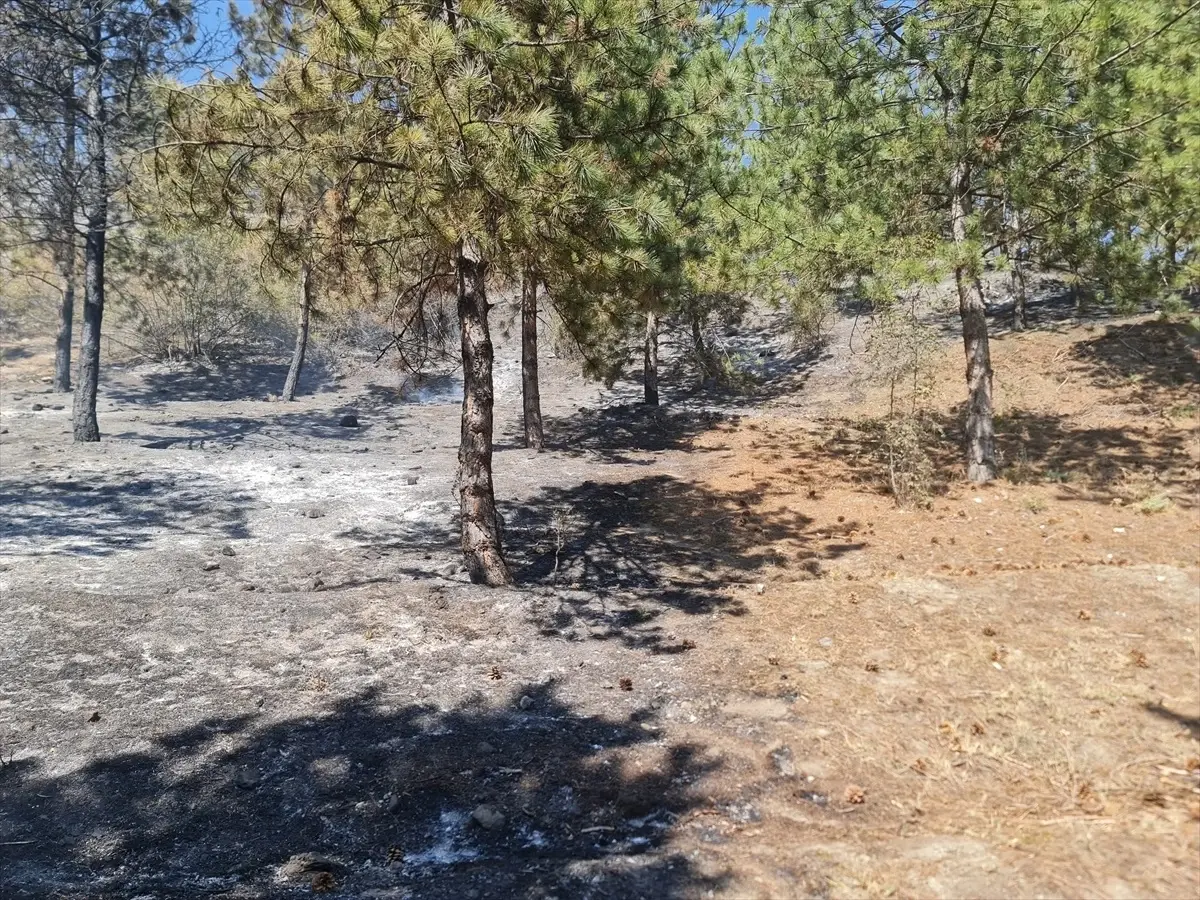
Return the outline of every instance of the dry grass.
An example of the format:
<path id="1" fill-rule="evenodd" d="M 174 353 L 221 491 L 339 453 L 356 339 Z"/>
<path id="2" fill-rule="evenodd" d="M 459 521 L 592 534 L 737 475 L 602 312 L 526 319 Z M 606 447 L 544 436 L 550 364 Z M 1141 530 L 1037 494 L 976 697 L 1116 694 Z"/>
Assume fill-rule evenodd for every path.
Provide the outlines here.
<path id="1" fill-rule="evenodd" d="M 976 491 L 957 482 L 955 459 L 942 459 L 941 488 L 930 509 L 897 509 L 869 442 L 872 432 L 853 417 L 821 424 L 764 417 L 703 437 L 699 447 L 722 452 L 696 476 L 716 494 L 758 493 L 749 513 L 766 522 L 787 515 L 808 523 L 759 551 L 780 561 L 766 577 L 766 590 L 732 589 L 749 614 L 721 650 L 742 660 L 742 665 L 718 664 L 721 678 L 733 676 L 757 696 L 796 696 L 805 726 L 764 728 L 760 740 L 785 743 L 821 776 L 801 790 L 772 791 L 754 835 L 755 853 L 729 852 L 730 896 L 792 896 L 770 867 L 788 853 L 824 853 L 827 896 L 1194 896 L 1200 893 L 1200 774 L 1188 761 L 1200 755 L 1200 617 L 1195 500 L 1197 455 L 1195 422 L 1158 414 L 1184 403 L 1191 386 L 1162 383 L 1148 405 L 1145 380 L 1114 385 L 1108 370 L 1083 369 L 1095 332 L 1079 329 L 1061 334 L 1027 334 L 996 342 L 1001 411 L 1020 403 L 1020 440 L 1028 449 L 1019 476 Z M 1053 386 L 1064 380 L 1056 359 L 1079 381 L 1066 402 Z M 1015 369 L 1039 373 L 1011 388 Z M 814 806 L 805 791 L 831 797 L 829 806 Z M 1097 451 L 1096 442 L 1119 434 L 1128 438 Z M 1037 427 L 1048 422 L 1057 430 L 1051 445 Z M 961 368 L 957 353 L 947 352 L 944 369 Z M 820 559 L 820 578 L 802 567 Z M 952 413 L 949 394 L 935 412 Z"/>

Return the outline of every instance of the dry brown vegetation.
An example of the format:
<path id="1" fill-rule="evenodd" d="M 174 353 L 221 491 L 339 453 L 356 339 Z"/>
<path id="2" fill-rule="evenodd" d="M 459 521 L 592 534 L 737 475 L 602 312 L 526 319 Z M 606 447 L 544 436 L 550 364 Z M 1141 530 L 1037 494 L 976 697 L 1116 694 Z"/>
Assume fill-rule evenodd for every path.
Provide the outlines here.
<path id="1" fill-rule="evenodd" d="M 704 486 L 726 500 L 715 527 L 757 530 L 766 540 L 758 552 L 773 560 L 760 585 L 734 589 L 747 614 L 704 653 L 714 679 L 795 704 L 801 722 L 766 726 L 753 744 L 787 744 L 801 778 L 763 793 L 763 821 L 744 828 L 726 863 L 737 878 L 728 896 L 800 896 L 776 870 L 780 856 L 810 860 L 830 897 L 1194 896 L 1200 886 L 1200 611 L 1198 593 L 1196 343 L 1187 326 L 1146 320 L 1010 336 L 996 345 L 1006 480 L 980 490 L 959 484 L 953 429 L 933 452 L 941 486 L 925 508 L 900 508 L 886 492 L 872 412 L 887 404 L 876 390 L 838 419 L 816 422 L 763 415 L 702 436 L 695 445 L 719 458 L 705 463 Z M 950 346 L 939 363 L 931 412 L 951 423 L 961 360 Z M 780 520 L 801 525 L 773 535 Z"/>

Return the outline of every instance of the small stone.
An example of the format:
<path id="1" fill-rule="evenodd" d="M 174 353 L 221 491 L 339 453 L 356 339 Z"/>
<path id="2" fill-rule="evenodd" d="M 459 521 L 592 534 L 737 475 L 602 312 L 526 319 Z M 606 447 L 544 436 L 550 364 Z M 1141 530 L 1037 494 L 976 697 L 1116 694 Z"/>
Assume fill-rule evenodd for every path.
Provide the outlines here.
<path id="1" fill-rule="evenodd" d="M 244 592 L 248 592 L 255 591 L 256 587 L 253 583 L 243 582 L 238 584 L 238 590 Z"/>
<path id="2" fill-rule="evenodd" d="M 396 814 L 402 808 L 402 801 L 400 795 L 390 794 L 387 798 L 384 808 L 388 814 Z"/>
<path id="3" fill-rule="evenodd" d="M 0 427 L 0 434 L 7 434 L 8 432 L 8 428 L 6 427 Z"/>
<path id="4" fill-rule="evenodd" d="M 98 723 L 101 719 L 101 714 L 97 711 L 93 711 L 87 720 L 90 723 Z"/>
<path id="5" fill-rule="evenodd" d="M 234 778 L 234 782 L 237 787 L 244 790 L 253 790 L 260 784 L 262 778 L 261 773 L 256 767 L 248 766 L 238 770 Z"/>
<path id="6" fill-rule="evenodd" d="M 61 411 L 65 409 L 64 405 L 60 404 L 55 404 L 48 407 L 53 411 Z"/>
<path id="7" fill-rule="evenodd" d="M 475 808 L 471 816 L 472 820 L 486 830 L 495 831 L 502 829 L 506 823 L 506 817 L 492 805 L 482 804 Z"/>
<path id="8" fill-rule="evenodd" d="M 527 710 L 533 707 L 535 703 L 532 697 L 523 694 L 518 703 L 520 709 Z"/>
<path id="9" fill-rule="evenodd" d="M 311 508 L 304 513 L 305 516 L 312 519 L 320 518 L 325 515 L 323 511 L 317 508 Z"/>
<path id="10" fill-rule="evenodd" d="M 221 550 L 221 554 L 227 557 L 232 557 L 236 555 L 234 549 L 229 545 L 224 545 Z"/>
<path id="11" fill-rule="evenodd" d="M 418 484 L 418 476 L 413 475 L 409 475 L 404 477 L 405 484 L 410 486 Z"/>
<path id="12" fill-rule="evenodd" d="M 323 590 L 325 583 L 320 577 L 312 579 L 309 585 L 310 591 L 315 592 Z"/>
<path id="13" fill-rule="evenodd" d="M 43 405 L 39 403 L 35 403 L 31 405 L 31 410 L 35 412 L 41 411 L 45 409 Z"/>
<path id="14" fill-rule="evenodd" d="M 478 753 L 483 754 L 492 754 L 496 752 L 496 749 L 493 745 L 486 741 L 481 741 L 477 746 Z"/>
<path id="15" fill-rule="evenodd" d="M 765 590 L 765 584 L 760 583 L 755 585 L 756 594 L 760 595 L 764 594 Z"/>
<path id="16" fill-rule="evenodd" d="M 827 649 L 832 647 L 834 643 L 833 639 L 829 637 L 824 637 L 819 640 L 818 643 L 819 646 Z"/>
<path id="17" fill-rule="evenodd" d="M 793 753 L 790 747 L 784 746 L 771 752 L 770 757 L 776 771 L 781 777 L 795 777 L 796 771 Z"/>
<path id="18" fill-rule="evenodd" d="M 359 422 L 356 416 L 351 414 L 349 414 L 341 417 L 339 421 L 339 426 L 346 428 L 359 428 Z"/>
<path id="19" fill-rule="evenodd" d="M 208 561 L 203 564 L 203 570 L 207 572 L 215 571 L 220 569 L 220 563 L 215 561 Z"/>
<path id="20" fill-rule="evenodd" d="M 309 853 L 294 854 L 280 867 L 279 876 L 286 880 L 293 880 L 302 879 L 315 873 L 321 872 L 330 873 L 337 871 L 338 865 L 328 858 L 316 853 Z"/>

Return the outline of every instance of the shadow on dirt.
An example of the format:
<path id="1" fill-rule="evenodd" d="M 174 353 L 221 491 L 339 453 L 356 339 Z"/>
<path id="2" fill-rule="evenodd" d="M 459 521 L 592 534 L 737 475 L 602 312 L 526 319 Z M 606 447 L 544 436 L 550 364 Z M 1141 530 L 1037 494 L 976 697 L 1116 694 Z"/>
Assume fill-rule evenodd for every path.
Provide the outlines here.
<path id="1" fill-rule="evenodd" d="M 1175 712 L 1160 704 L 1146 702 L 1143 707 L 1150 713 L 1173 723 L 1188 731 L 1192 739 L 1200 741 L 1200 717 L 1189 716 Z"/>
<path id="2" fill-rule="evenodd" d="M 1012 482 L 1042 481 L 1058 486 L 1064 498 L 1087 499 L 1110 504 L 1114 499 L 1129 500 L 1130 479 L 1148 478 L 1162 490 L 1169 489 L 1178 478 L 1177 502 L 1190 506 L 1193 501 L 1185 472 L 1171 472 L 1172 458 L 1187 459 L 1189 441 L 1184 433 L 1152 433 L 1132 428 L 1072 428 L 1066 425 L 1063 417 L 1018 410 L 997 419 L 997 444 L 1006 464 L 1000 475 Z M 1146 490 L 1154 493 L 1154 484 L 1146 484 Z M 1086 489 L 1086 495 L 1079 493 L 1078 489 Z"/>
<path id="3" fill-rule="evenodd" d="M 619 640 L 629 646 L 658 653 L 678 653 L 687 648 L 655 623 L 665 610 L 673 608 L 693 615 L 746 613 L 743 605 L 731 596 L 730 588 L 760 579 L 763 570 L 796 567 L 793 578 L 819 577 L 821 560 L 837 558 L 862 548 L 859 543 L 819 544 L 813 520 L 797 512 L 755 513 L 769 484 L 760 484 L 753 490 L 718 494 L 664 474 L 618 483 L 585 482 L 573 488 L 547 488 L 535 497 L 504 506 L 509 559 L 521 583 L 555 586 L 554 601 L 538 605 L 534 615 L 544 632 L 579 636 L 578 626 L 586 626 L 591 638 Z M 781 540 L 803 548 L 789 558 L 775 550 Z M 853 529 L 855 522 L 833 527 Z"/>
<path id="4" fill-rule="evenodd" d="M 346 405 L 327 410 L 295 412 L 255 418 L 237 415 L 187 418 L 165 423 L 154 423 L 152 431 L 127 431 L 112 435 L 112 439 L 137 443 L 148 449 L 234 449 L 238 444 L 250 440 L 257 444 L 267 444 L 275 448 L 294 447 L 313 440 L 320 441 L 338 440 L 352 443 L 364 437 L 374 423 L 369 419 L 359 418 L 357 407 Z M 357 424 L 349 427 L 341 425 L 342 416 L 353 415 Z"/>
<path id="5" fill-rule="evenodd" d="M 1103 335 L 1076 345 L 1072 348 L 1072 357 L 1084 365 L 1088 376 L 1100 387 L 1133 386 L 1136 400 L 1158 407 L 1169 401 L 1160 396 L 1164 392 L 1177 392 L 1200 384 L 1200 334 L 1187 323 L 1157 320 L 1107 326 Z"/>
<path id="6" fill-rule="evenodd" d="M 606 462 L 651 464 L 653 460 L 639 459 L 628 454 L 686 449 L 693 438 L 726 419 L 721 413 L 707 410 L 670 410 L 637 404 L 583 410 L 568 417 L 548 419 L 545 426 L 548 447 L 558 452 L 574 456 L 596 455 Z"/>
<path id="7" fill-rule="evenodd" d="M 165 533 L 218 535 L 231 539 L 248 538 L 247 511 L 254 499 L 246 495 L 219 493 L 212 487 L 184 478 L 137 477 L 135 472 L 116 473 L 104 478 L 38 481 L 33 478 L 0 481 L 0 508 L 5 509 L 0 535 L 12 549 L 18 540 L 32 542 L 35 551 L 100 556 L 144 546 Z M 214 501 L 213 496 L 223 496 L 223 502 Z M 27 548 L 13 553 L 28 553 Z"/>
<path id="8" fill-rule="evenodd" d="M 204 365 L 191 365 L 172 370 L 143 371 L 135 384 L 110 381 L 102 384 L 102 396 L 120 402 L 150 406 L 164 402 L 227 402 L 243 400 L 261 400 L 282 391 L 289 367 L 287 363 L 274 363 L 230 360 Z M 308 395 L 336 390 L 333 374 L 318 358 L 306 361 L 298 385 L 298 395 Z"/>
<path id="9" fill-rule="evenodd" d="M 1066 282 L 1049 277 L 1031 290 L 1026 303 L 1026 327 L 1020 331 L 1014 328 L 1015 305 L 1008 291 L 1004 291 L 999 302 L 991 298 L 988 303 L 989 335 L 994 338 L 1033 330 L 1059 331 L 1082 324 L 1100 322 L 1120 314 L 1109 306 L 1095 302 L 1079 302 Z M 950 317 L 957 337 L 961 338 L 961 325 L 956 308 Z"/>
<path id="10" fill-rule="evenodd" d="M 1018 409 L 995 417 L 1000 479 L 1014 483 L 1043 483 L 1057 487 L 1062 499 L 1084 499 L 1106 504 L 1135 501 L 1157 493 L 1169 494 L 1175 503 L 1190 508 L 1196 500 L 1188 468 L 1178 464 L 1188 459 L 1189 443 L 1187 433 L 1119 427 L 1072 427 L 1068 417 Z M 890 493 L 891 465 L 904 472 L 928 464 L 926 493 L 935 497 L 963 480 L 965 407 L 962 403 L 949 415 L 926 413 L 917 420 L 923 436 L 918 450 L 902 440 L 892 444 L 885 419 L 856 420 L 828 419 L 822 438 L 810 445 L 789 447 L 792 452 L 817 453 L 843 478 L 880 493 Z M 783 449 L 787 443 L 763 444 L 766 449 Z"/>
<path id="11" fill-rule="evenodd" d="M 577 714 L 555 696 L 553 686 L 520 690 L 529 699 L 500 710 L 479 702 L 449 711 L 422 705 L 389 706 L 375 693 L 346 698 L 310 716 L 269 723 L 257 713 L 199 721 L 155 738 L 146 748 L 112 755 L 68 774 L 49 774 L 40 761 L 18 760 L 0 770 L 0 841 L 4 856 L 0 892 L 5 898 L 193 897 L 291 897 L 326 890 L 340 896 L 418 897 L 424 900 L 459 900 L 466 897 L 684 898 L 698 896 L 720 883 L 697 874 L 687 858 L 665 848 L 669 825 L 699 802 L 686 785 L 714 768 L 691 745 L 653 746 L 639 753 L 656 759 L 641 775 L 623 775 L 611 753 L 653 741 L 648 710 L 621 721 Z M 482 827 L 471 814 L 484 803 L 504 818 Z M 298 854 L 313 854 L 307 866 L 286 863 Z"/>
<path id="12" fill-rule="evenodd" d="M 595 455 L 607 462 L 625 463 L 638 462 L 627 453 L 686 449 L 690 439 L 721 421 L 729 420 L 773 400 L 797 393 L 820 363 L 833 355 L 827 340 L 809 341 L 798 338 L 784 326 L 782 313 L 774 313 L 764 324 L 733 327 L 710 339 L 712 357 L 728 367 L 727 378 L 706 377 L 697 366 L 689 339 L 664 335 L 661 345 L 665 358 L 660 368 L 660 406 L 648 406 L 643 403 L 644 387 L 640 369 L 618 382 L 607 394 L 606 405 L 598 409 L 583 409 L 569 416 L 547 417 L 544 426 L 549 448 L 572 455 Z M 509 425 L 510 432 L 520 435 L 523 430 L 519 415 Z M 496 449 L 511 449 L 524 446 L 520 439 L 498 445 Z"/>
<path id="13" fill-rule="evenodd" d="M 14 361 L 22 359 L 31 358 L 36 354 L 27 346 L 19 345 L 0 348 L 0 361 Z"/>

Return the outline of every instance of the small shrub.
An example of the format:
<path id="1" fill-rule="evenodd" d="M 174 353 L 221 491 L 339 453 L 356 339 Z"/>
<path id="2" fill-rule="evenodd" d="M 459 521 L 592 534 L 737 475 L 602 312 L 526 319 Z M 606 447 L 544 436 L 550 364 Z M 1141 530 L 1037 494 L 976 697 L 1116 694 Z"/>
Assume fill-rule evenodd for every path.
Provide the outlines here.
<path id="1" fill-rule="evenodd" d="M 1172 500 L 1165 494 L 1161 493 L 1157 493 L 1146 497 L 1140 501 L 1137 507 L 1142 514 L 1149 515 L 1164 512 L 1172 505 Z"/>
<path id="2" fill-rule="evenodd" d="M 1037 496 L 1033 496 L 1025 499 L 1023 505 L 1025 509 L 1034 514 L 1038 514 L 1046 510 L 1048 505 L 1044 498 Z"/>
<path id="3" fill-rule="evenodd" d="M 213 358 L 244 344 L 255 342 L 273 326 L 271 304 L 251 268 L 244 262 L 233 239 L 222 235 L 194 234 L 172 239 L 150 230 L 120 285 L 118 313 L 132 331 L 133 345 L 144 357 L 163 360 Z"/>
<path id="4" fill-rule="evenodd" d="M 1193 403 L 1179 404 L 1167 410 L 1166 415 L 1171 418 L 1195 418 L 1200 411 L 1200 407 Z"/>
<path id="5" fill-rule="evenodd" d="M 889 487 L 898 505 L 905 507 L 926 506 L 931 502 L 935 478 L 935 467 L 929 448 L 937 437 L 935 429 L 920 416 L 898 416 L 887 420 L 883 425 L 882 448 L 888 467 Z"/>

